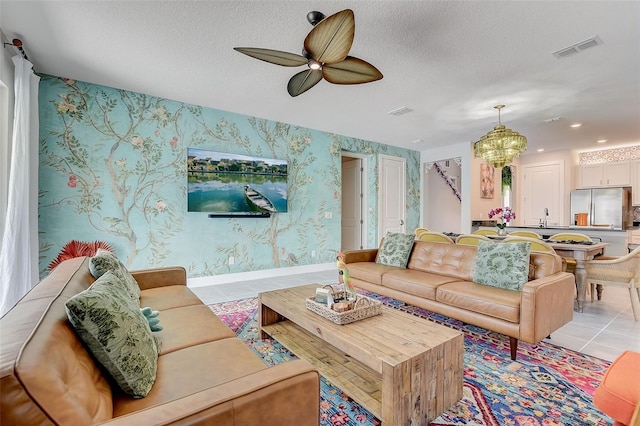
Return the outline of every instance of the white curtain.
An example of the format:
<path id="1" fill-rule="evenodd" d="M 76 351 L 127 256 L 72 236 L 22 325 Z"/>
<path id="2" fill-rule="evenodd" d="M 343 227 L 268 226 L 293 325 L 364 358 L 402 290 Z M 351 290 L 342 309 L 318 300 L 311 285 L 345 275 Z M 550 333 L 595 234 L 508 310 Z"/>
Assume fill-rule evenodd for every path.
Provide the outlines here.
<path id="1" fill-rule="evenodd" d="M 38 223 L 37 219 L 38 199 L 38 143 L 39 131 L 38 108 L 38 86 L 40 78 L 34 74 L 31 63 L 19 56 L 12 57 L 15 68 L 15 102 L 10 169 L 9 174 L 9 190 L 6 217 L 3 236 L 0 254 L 0 281 L 1 289 L 0 317 L 13 307 L 38 281 Z"/>

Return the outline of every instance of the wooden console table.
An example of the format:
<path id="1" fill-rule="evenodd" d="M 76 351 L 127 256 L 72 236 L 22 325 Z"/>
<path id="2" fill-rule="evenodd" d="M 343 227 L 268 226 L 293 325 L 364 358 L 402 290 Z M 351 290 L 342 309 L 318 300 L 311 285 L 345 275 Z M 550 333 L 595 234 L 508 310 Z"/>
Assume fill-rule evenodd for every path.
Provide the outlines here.
<path id="1" fill-rule="evenodd" d="M 304 298 L 314 296 L 318 283 L 304 286 L 260 293 L 258 313 L 262 339 L 271 336 L 300 357 L 310 361 L 328 381 L 337 386 L 388 426 L 403 425 L 426 425 L 462 398 L 464 342 L 461 332 L 383 305 L 382 314 L 345 325 L 338 325 L 307 309 Z"/>

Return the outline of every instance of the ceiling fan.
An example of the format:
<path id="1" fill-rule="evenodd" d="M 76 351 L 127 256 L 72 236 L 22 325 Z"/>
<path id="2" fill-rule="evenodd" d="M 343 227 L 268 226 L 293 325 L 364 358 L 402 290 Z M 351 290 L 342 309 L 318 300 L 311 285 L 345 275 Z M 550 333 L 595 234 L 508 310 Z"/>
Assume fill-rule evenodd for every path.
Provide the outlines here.
<path id="1" fill-rule="evenodd" d="M 311 88 L 324 78 L 328 82 L 336 84 L 358 84 L 381 80 L 383 76 L 377 68 L 365 61 L 348 55 L 354 39 L 355 25 L 354 13 L 351 9 L 347 9 L 325 18 L 322 13 L 315 11 L 309 13 L 306 18 L 314 27 L 305 39 L 302 55 L 276 50 L 259 48 L 237 47 L 234 50 L 260 60 L 279 65 L 291 67 L 306 65 L 310 68 L 295 75 L 289 80 L 287 87 L 288 93 L 293 97 L 300 95 Z"/>

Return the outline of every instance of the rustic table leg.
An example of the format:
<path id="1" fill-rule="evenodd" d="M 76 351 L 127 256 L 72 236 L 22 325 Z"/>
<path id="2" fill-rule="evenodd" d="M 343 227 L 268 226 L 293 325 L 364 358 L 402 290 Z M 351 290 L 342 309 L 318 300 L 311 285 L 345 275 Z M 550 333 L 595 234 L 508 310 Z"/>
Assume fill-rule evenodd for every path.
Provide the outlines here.
<path id="1" fill-rule="evenodd" d="M 583 313 L 583 304 L 586 298 L 586 277 L 587 275 L 585 267 L 585 259 L 576 259 L 576 268 L 575 272 L 577 291 L 577 312 Z"/>
<path id="2" fill-rule="evenodd" d="M 462 398 L 463 370 L 463 336 L 458 337 L 404 361 L 391 365 L 383 362 L 382 393 L 382 423 L 387 426 L 400 425 L 408 425 L 413 426 L 426 425 Z"/>
<path id="3" fill-rule="evenodd" d="M 262 330 L 262 327 L 271 324 L 287 319 L 261 302 L 263 301 L 259 297 L 258 316 L 258 323 L 260 330 L 260 338 L 264 339 L 270 336 Z"/>

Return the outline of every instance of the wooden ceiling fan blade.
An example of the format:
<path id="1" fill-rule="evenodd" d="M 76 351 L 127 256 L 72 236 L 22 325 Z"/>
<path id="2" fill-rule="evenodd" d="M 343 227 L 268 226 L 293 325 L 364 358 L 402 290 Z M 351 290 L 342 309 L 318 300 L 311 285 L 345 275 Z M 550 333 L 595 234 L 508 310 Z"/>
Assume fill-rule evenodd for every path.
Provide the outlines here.
<path id="1" fill-rule="evenodd" d="M 304 42 L 304 48 L 316 61 L 330 64 L 342 61 L 346 58 L 352 45 L 355 31 L 355 22 L 353 10 L 347 9 L 326 18 L 316 25 L 312 31 L 307 36 Z"/>
<path id="2" fill-rule="evenodd" d="M 301 55 L 291 53 L 277 50 L 259 48 L 239 47 L 235 47 L 234 50 L 254 58 L 267 62 L 282 66 L 293 67 L 308 64 L 308 59 Z"/>
<path id="3" fill-rule="evenodd" d="M 330 82 L 336 84 L 357 84 L 366 83 L 382 79 L 383 75 L 376 67 L 365 61 L 354 57 L 347 57 L 344 61 L 324 66 L 322 72 L 325 79 Z"/>
<path id="4" fill-rule="evenodd" d="M 318 70 L 313 70 L 309 69 L 296 74 L 289 80 L 287 88 L 289 94 L 293 97 L 300 95 L 314 86 L 322 79 L 322 72 Z"/>

